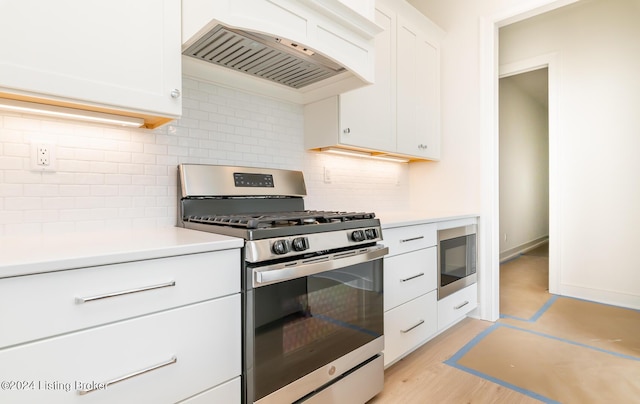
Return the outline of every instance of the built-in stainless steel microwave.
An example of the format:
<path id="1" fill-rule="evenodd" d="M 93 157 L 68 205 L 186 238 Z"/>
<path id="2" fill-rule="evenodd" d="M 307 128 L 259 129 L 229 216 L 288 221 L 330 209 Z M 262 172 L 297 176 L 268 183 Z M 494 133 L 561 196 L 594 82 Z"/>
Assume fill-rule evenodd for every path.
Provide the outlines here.
<path id="1" fill-rule="evenodd" d="M 447 229 L 438 230 L 438 298 L 439 300 L 454 293 L 463 288 L 477 282 L 476 266 L 477 256 L 477 226 L 474 224 L 465 226 Z"/>

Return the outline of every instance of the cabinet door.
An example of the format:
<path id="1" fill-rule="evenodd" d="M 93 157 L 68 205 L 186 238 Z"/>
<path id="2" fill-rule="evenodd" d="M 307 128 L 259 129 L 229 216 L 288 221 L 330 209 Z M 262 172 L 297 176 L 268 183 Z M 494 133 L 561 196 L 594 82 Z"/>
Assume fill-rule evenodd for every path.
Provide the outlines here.
<path id="1" fill-rule="evenodd" d="M 477 284 L 473 284 L 457 292 L 438 301 L 438 330 L 443 330 L 447 328 L 463 318 L 471 311 L 477 307 Z"/>
<path id="2" fill-rule="evenodd" d="M 388 10 L 380 6 L 376 11 L 376 23 L 384 27 L 384 31 L 376 36 L 375 45 L 375 83 L 371 85 L 355 90 L 340 95 L 340 143 L 353 146 L 384 151 L 395 151 L 395 88 L 394 84 L 395 70 L 395 54 L 392 46 L 395 42 L 395 16 Z"/>
<path id="3" fill-rule="evenodd" d="M 240 376 L 228 382 L 199 394 L 188 399 L 180 402 L 180 404 L 207 404 L 216 403 L 235 404 L 239 404 L 242 402 L 241 397 L 241 383 Z"/>
<path id="4" fill-rule="evenodd" d="M 384 313 L 384 328 L 385 340 L 384 357 L 385 367 L 393 363 L 427 341 L 432 336 L 437 332 L 437 317 L 438 313 L 437 302 L 437 291 L 434 290 Z"/>
<path id="5" fill-rule="evenodd" d="M 83 403 L 99 404 L 122 403 L 174 403 L 240 376 L 241 370 L 241 310 L 240 293 L 220 298 L 65 335 L 0 350 L 0 380 L 27 382 L 19 389 L 0 389 L 0 403 L 43 403 L 54 404 Z M 96 386 L 95 391 L 82 395 L 76 391 Z"/>
<path id="6" fill-rule="evenodd" d="M 384 310 L 387 311 L 400 305 L 425 293 L 435 290 L 437 287 L 437 251 L 436 247 L 432 247 L 390 257 L 384 257 Z"/>
<path id="7" fill-rule="evenodd" d="M 113 109 L 178 117 L 181 113 L 181 98 L 171 98 L 172 90 L 181 88 L 180 0 L 118 0 L 106 1 L 60 0 L 54 1 L 22 0 L 0 2 L 0 36 L 13 39 L 3 41 L 0 51 L 0 92 Z"/>
<path id="8" fill-rule="evenodd" d="M 389 249 L 388 257 L 437 245 L 437 223 L 429 223 L 427 224 L 422 224 L 383 229 L 383 242 Z"/>
<path id="9" fill-rule="evenodd" d="M 6 324 L 22 324 L 18 327 L 6 327 L 0 334 L 0 347 L 21 343 L 159 311 L 217 297 L 240 292 L 239 261 L 239 249 L 130 262 L 71 270 L 0 279 L 0 316 Z"/>
<path id="10" fill-rule="evenodd" d="M 397 152 L 433 159 L 440 159 L 439 88 L 439 48 L 436 42 L 431 40 L 419 29 L 399 16 L 398 21 L 397 76 Z"/>

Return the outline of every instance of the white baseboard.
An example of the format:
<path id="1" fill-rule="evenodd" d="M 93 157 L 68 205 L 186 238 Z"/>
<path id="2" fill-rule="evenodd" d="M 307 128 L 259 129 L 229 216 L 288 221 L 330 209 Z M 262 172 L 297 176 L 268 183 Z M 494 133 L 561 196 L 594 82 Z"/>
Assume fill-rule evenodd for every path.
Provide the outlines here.
<path id="1" fill-rule="evenodd" d="M 596 289 L 566 284 L 560 284 L 560 295 L 605 304 L 637 310 L 640 310 L 640 296 L 626 293 L 600 289 Z"/>
<path id="2" fill-rule="evenodd" d="M 510 249 L 500 252 L 500 262 L 501 264 L 518 256 L 534 249 L 549 242 L 549 237 L 544 235 L 543 237 L 533 240 Z"/>

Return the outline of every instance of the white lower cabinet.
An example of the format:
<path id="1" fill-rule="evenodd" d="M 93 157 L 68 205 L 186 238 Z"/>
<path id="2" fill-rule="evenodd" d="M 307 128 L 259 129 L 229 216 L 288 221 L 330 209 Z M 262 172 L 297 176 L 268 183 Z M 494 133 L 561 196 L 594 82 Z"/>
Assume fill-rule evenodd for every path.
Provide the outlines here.
<path id="1" fill-rule="evenodd" d="M 389 247 L 389 253 L 388 257 L 390 257 L 424 248 L 436 246 L 437 242 L 437 224 L 429 223 L 431 224 L 420 224 L 387 229 L 383 230 L 384 244 Z"/>
<path id="2" fill-rule="evenodd" d="M 428 340 L 431 336 L 437 332 L 437 291 L 434 290 L 391 310 L 386 312 L 384 319 L 385 347 L 384 352 L 385 366 L 394 362 L 422 344 Z"/>
<path id="3" fill-rule="evenodd" d="M 438 330 L 443 330 L 457 322 L 464 317 L 469 312 L 477 307 L 477 284 L 473 284 L 457 292 L 438 301 Z"/>
<path id="4" fill-rule="evenodd" d="M 389 248 L 389 253 L 384 259 L 384 332 L 385 336 L 384 365 L 388 367 L 454 324 L 459 321 L 472 310 L 477 307 L 477 285 L 472 285 L 438 301 L 438 255 L 437 234 L 438 228 L 454 222 L 442 221 L 438 223 L 421 223 L 387 228 L 383 227 L 384 244 Z"/>
<path id="5" fill-rule="evenodd" d="M 240 260 L 239 249 L 228 250 L 106 265 L 93 267 L 0 279 L 0 316 L 6 324 L 21 324 L 21 327 L 7 327 L 0 335 L 0 347 L 8 346 L 129 318 L 239 292 L 240 284 L 237 267 Z"/>
<path id="6" fill-rule="evenodd" d="M 240 338 L 229 339 L 227 335 L 241 329 L 240 294 L 229 296 L 95 328 L 85 331 L 48 339 L 0 351 L 0 380 L 32 383 L 14 388 L 0 390 L 0 402 L 23 403 L 117 403 L 173 403 L 240 375 Z"/>
<path id="7" fill-rule="evenodd" d="M 384 258 L 384 322 L 385 343 L 384 356 L 384 366 L 389 366 L 428 340 L 437 330 L 437 261 L 436 238 L 437 227 L 432 224 L 399 227 L 383 230 L 384 243 L 389 247 L 389 255 Z"/>
<path id="8" fill-rule="evenodd" d="M 120 259 L 108 264 L 11 277 L 0 278 L 0 317 L 3 321 L 0 336 L 0 403 L 96 404 L 101 403 L 175 403 L 185 400 L 195 403 L 208 402 L 241 403 L 241 339 L 240 248 L 209 251 L 139 260 Z"/>
<path id="9" fill-rule="evenodd" d="M 237 377 L 232 380 L 215 387 L 183 401 L 180 401 L 180 404 L 201 404 L 224 403 L 240 403 L 241 391 L 241 377 Z"/>
<path id="10" fill-rule="evenodd" d="M 385 293 L 384 306 L 385 312 L 407 301 L 415 298 L 429 291 L 435 290 L 437 286 L 437 275 L 433 267 L 437 259 L 436 250 L 436 246 L 388 258 L 385 262 L 386 269 L 384 279 L 384 287 Z"/>

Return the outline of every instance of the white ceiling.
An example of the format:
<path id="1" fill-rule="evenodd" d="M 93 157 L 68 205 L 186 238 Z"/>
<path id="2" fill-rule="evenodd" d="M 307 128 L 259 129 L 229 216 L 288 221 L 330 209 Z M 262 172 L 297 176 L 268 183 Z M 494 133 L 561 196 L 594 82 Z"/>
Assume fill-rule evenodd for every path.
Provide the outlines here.
<path id="1" fill-rule="evenodd" d="M 544 68 L 507 77 L 500 80 L 508 80 L 512 83 L 520 88 L 527 93 L 545 107 L 548 108 L 548 68 Z"/>

